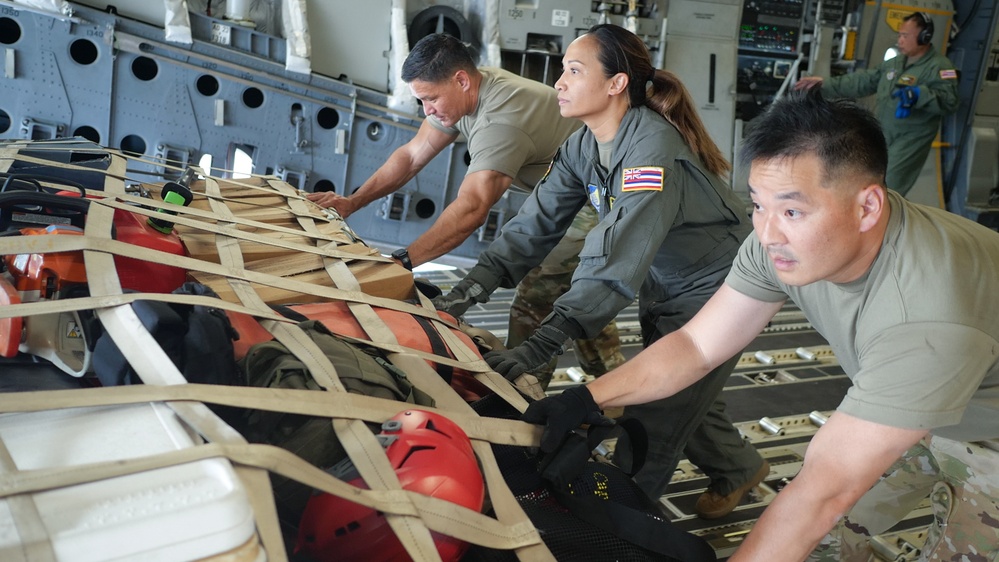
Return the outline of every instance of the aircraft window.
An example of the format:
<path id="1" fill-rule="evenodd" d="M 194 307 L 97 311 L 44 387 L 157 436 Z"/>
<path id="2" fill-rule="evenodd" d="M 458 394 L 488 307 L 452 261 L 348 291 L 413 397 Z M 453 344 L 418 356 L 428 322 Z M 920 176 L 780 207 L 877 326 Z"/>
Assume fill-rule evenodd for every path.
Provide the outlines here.
<path id="1" fill-rule="evenodd" d="M 208 75 L 201 75 L 196 82 L 196 87 L 199 93 L 207 97 L 215 95 L 219 89 L 219 82 L 214 76 Z"/>
<path id="2" fill-rule="evenodd" d="M 264 103 L 264 95 L 262 91 L 255 87 L 250 87 L 243 91 L 242 100 L 245 106 L 249 108 L 258 108 Z"/>
<path id="3" fill-rule="evenodd" d="M 199 161 L 199 166 L 203 170 L 205 174 L 211 175 L 213 156 L 210 154 L 203 154 Z"/>
<path id="4" fill-rule="evenodd" d="M 99 52 L 95 44 L 89 40 L 83 39 L 79 39 L 70 44 L 70 55 L 73 60 L 79 64 L 84 65 L 89 65 L 97 60 Z"/>
<path id="5" fill-rule="evenodd" d="M 4 17 L 0 19 L 0 43 L 10 45 L 15 43 L 21 38 L 21 29 L 19 23 L 11 18 Z"/>
<path id="6" fill-rule="evenodd" d="M 131 155 L 140 156 L 144 154 L 146 150 L 146 143 L 139 135 L 128 135 L 123 137 L 119 146 L 122 151 Z"/>
<path id="7" fill-rule="evenodd" d="M 256 148 L 250 145 L 238 144 L 233 146 L 232 170 L 231 178 L 235 179 L 251 177 L 254 168 L 253 159 L 253 154 Z"/>
<path id="8" fill-rule="evenodd" d="M 430 198 L 423 198 L 416 203 L 415 210 L 417 216 L 422 219 L 426 219 L 432 217 L 436 211 L 436 205 Z"/>
<path id="9" fill-rule="evenodd" d="M 74 132 L 74 136 L 82 137 L 92 142 L 100 144 L 100 135 L 98 131 L 94 128 L 89 126 L 82 126 L 77 128 Z"/>
<path id="10" fill-rule="evenodd" d="M 140 80 L 145 81 L 149 81 L 155 78 L 158 73 L 158 65 L 155 60 L 143 56 L 139 56 L 131 63 L 131 69 L 134 76 Z"/>
<path id="11" fill-rule="evenodd" d="M 316 192 L 336 192 L 336 188 L 334 183 L 332 181 L 323 179 L 318 181 L 314 184 L 313 191 Z"/>
<path id="12" fill-rule="evenodd" d="M 8 131 L 11 125 L 11 119 L 8 113 L 4 110 L 0 110 L 0 134 Z"/>
<path id="13" fill-rule="evenodd" d="M 324 107 L 317 112 L 317 124 L 324 129 L 333 129 L 339 124 L 339 114 L 337 110 L 328 107 Z"/>

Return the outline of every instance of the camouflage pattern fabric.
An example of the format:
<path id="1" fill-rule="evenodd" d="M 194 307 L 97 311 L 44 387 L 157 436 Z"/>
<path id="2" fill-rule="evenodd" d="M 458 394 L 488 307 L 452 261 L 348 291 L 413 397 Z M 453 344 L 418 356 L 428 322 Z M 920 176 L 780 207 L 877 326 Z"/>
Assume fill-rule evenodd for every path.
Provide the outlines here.
<path id="1" fill-rule="evenodd" d="M 569 289 L 572 276 L 579 262 L 578 256 L 587 233 L 597 224 L 599 219 L 595 210 L 587 205 L 576 216 L 563 238 L 541 264 L 530 272 L 518 285 L 511 307 L 507 343 L 507 348 L 512 348 L 526 340 L 552 311 L 554 301 Z M 574 341 L 574 350 L 580 365 L 587 374 L 598 377 L 626 361 L 621 352 L 619 333 L 616 323 L 612 321 L 593 339 Z M 547 367 L 534 373 L 546 389 L 551 379 L 557 362 L 554 358 Z"/>
<path id="2" fill-rule="evenodd" d="M 933 435 L 908 451 L 854 507 L 824 539 L 807 560 L 811 562 L 846 561 L 854 562 L 878 560 L 869 544 L 869 537 L 886 532 L 928 496 L 934 517 L 917 560 L 984 562 L 999 560 L 999 439 L 977 443 L 960 442 Z"/>

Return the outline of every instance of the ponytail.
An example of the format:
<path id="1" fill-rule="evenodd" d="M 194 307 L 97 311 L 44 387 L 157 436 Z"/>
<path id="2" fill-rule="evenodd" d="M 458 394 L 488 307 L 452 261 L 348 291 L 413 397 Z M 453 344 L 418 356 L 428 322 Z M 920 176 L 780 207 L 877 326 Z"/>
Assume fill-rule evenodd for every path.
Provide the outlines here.
<path id="1" fill-rule="evenodd" d="M 731 166 L 705 128 L 697 112 L 690 94 L 678 77 L 672 72 L 665 70 L 655 70 L 651 86 L 646 97 L 645 105 L 660 114 L 669 122 L 677 128 L 685 142 L 701 160 L 707 170 L 723 178 L 731 170 Z"/>

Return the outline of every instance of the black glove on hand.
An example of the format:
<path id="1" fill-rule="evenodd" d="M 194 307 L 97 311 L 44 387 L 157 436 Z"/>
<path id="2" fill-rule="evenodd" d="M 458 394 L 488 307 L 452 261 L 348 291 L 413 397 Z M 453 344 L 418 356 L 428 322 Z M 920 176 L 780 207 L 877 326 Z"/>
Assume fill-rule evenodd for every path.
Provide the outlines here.
<path id="1" fill-rule="evenodd" d="M 445 295 L 433 298 L 432 302 L 437 310 L 448 313 L 456 318 L 461 317 L 474 303 L 483 303 L 488 301 L 489 295 L 481 284 L 467 277 L 466 277 L 456 285 Z"/>
<path id="2" fill-rule="evenodd" d="M 530 423 L 545 424 L 540 445 L 541 451 L 546 454 L 556 450 L 574 429 L 584 423 L 592 425 L 612 425 L 614 421 L 603 416 L 588 389 L 584 386 L 575 386 L 561 393 L 530 404 L 520 420 Z"/>
<path id="3" fill-rule="evenodd" d="M 513 349 L 487 352 L 483 357 L 492 369 L 503 376 L 508 380 L 512 381 L 525 372 L 532 372 L 544 366 L 556 355 L 562 353 L 562 347 L 568 336 L 560 330 L 548 324 L 542 326 L 524 342 Z"/>

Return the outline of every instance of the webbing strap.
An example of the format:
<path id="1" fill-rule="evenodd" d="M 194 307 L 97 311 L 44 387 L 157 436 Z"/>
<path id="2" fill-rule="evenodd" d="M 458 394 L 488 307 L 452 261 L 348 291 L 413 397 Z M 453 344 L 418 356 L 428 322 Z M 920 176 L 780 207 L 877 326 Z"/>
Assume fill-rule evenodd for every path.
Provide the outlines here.
<path id="1" fill-rule="evenodd" d="M 404 490 L 366 490 L 352 486 L 315 467 L 289 452 L 276 446 L 257 444 L 232 444 L 208 443 L 202 445 L 136 458 L 61 467 L 27 470 L 4 476 L 0 486 L 0 497 L 38 492 L 61 487 L 70 486 L 213 458 L 226 458 L 235 463 L 267 470 L 306 484 L 318 490 L 349 499 L 354 502 L 386 513 L 401 516 L 423 518 L 432 530 L 495 548 L 514 548 L 531 543 L 532 528 L 502 526 L 490 517 L 447 501 Z"/>
<path id="2" fill-rule="evenodd" d="M 0 319 L 25 316 L 36 314 L 47 314 L 70 311 L 90 310 L 125 305 L 144 300 L 175 304 L 198 305 L 243 313 L 265 319 L 288 323 L 295 322 L 270 310 L 255 309 L 204 295 L 153 293 L 124 293 L 126 294 L 83 297 L 53 300 L 43 300 L 25 303 L 6 305 L 0 309 Z"/>
<path id="3" fill-rule="evenodd" d="M 262 542 L 270 560 L 286 560 L 266 469 L 384 512 L 395 531 L 415 560 L 439 560 L 430 530 L 493 548 L 515 549 L 521 561 L 554 561 L 500 474 L 488 442 L 530 446 L 538 443 L 539 431 L 521 422 L 480 418 L 426 363 L 448 361 L 473 373 L 513 405 L 527 407 L 522 397 L 452 332 L 453 324 L 442 321 L 422 294 L 419 305 L 365 295 L 344 260 L 386 261 L 382 256 L 362 256 L 336 251 L 337 237 L 322 233 L 315 221 L 330 222 L 327 217 L 319 217 L 299 193 L 285 183 L 269 179 L 269 186 L 227 181 L 252 190 L 283 195 L 301 230 L 243 219 L 232 215 L 216 180 L 206 175 L 205 194 L 213 211 L 179 207 L 171 222 L 215 234 L 221 265 L 136 247 L 110 239 L 113 211 L 118 208 L 150 217 L 167 204 L 124 194 L 126 156 L 110 150 L 111 160 L 103 192 L 95 192 L 84 237 L 60 236 L 0 239 L 0 253 L 40 253 L 82 250 L 92 297 L 6 308 L 0 315 L 13 316 L 69 309 L 93 308 L 145 385 L 78 391 L 56 391 L 0 396 L 0 411 L 28 411 L 88 405 L 163 400 L 188 424 L 211 442 L 205 445 L 127 462 L 17 473 L 0 477 L 0 495 L 17 494 L 114 476 L 124 470 L 140 471 L 202 457 L 223 456 L 233 461 L 250 494 Z M 275 315 L 254 291 L 251 282 L 344 301 L 375 346 L 385 349 L 390 360 L 406 372 L 416 386 L 433 397 L 442 412 L 464 428 L 480 461 L 491 502 L 497 514 L 495 519 L 451 504 L 402 490 L 383 450 L 363 421 L 383 421 L 410 405 L 344 393 L 334 366 L 301 329 Z M 248 313 L 262 319 L 261 325 L 306 363 L 326 392 L 189 385 L 126 303 L 147 297 L 165 301 L 198 304 Z M 202 402 L 332 417 L 338 438 L 371 490 L 359 490 L 343 483 L 288 452 L 271 447 L 247 444 L 243 437 L 213 414 Z M 226 277 L 241 305 L 188 295 L 122 295 L 114 263 L 115 254 Z M 255 242 L 321 255 L 333 288 L 245 270 L 239 240 Z M 427 318 L 450 348 L 455 360 L 402 347 L 371 306 L 388 308 Z M 311 238 L 319 247 L 278 241 L 238 229 L 237 225 Z M 0 147 L 0 169 L 8 168 L 18 149 Z M 40 164 L 94 172 L 91 168 L 40 160 Z"/>
<path id="4" fill-rule="evenodd" d="M 186 380 L 144 326 L 130 306 L 97 309 L 96 314 L 138 376 L 147 384 L 185 384 Z M 244 437 L 225 423 L 202 403 L 175 403 L 170 405 L 177 415 L 202 435 L 214 442 L 246 444 Z M 121 294 L 122 290 L 112 254 L 85 250 L 83 254 L 90 293 L 97 296 Z M 283 562 L 287 559 L 277 522 L 277 515 L 273 497 L 251 492 L 249 497 L 258 521 L 263 520 L 275 522 L 271 526 L 261 528 L 260 535 L 265 548 L 274 560 Z M 85 238 L 109 244 L 114 211 L 110 207 L 91 206 L 85 230 Z M 115 178 L 124 175 L 127 159 L 113 155 L 105 181 L 105 190 L 112 195 L 124 193 L 123 181 Z M 269 477 L 266 472 L 257 470 L 244 473 L 247 490 L 269 486 Z"/>
<path id="5" fill-rule="evenodd" d="M 513 525 L 525 525 L 531 528 L 536 540 L 534 546 L 523 548 L 516 553 L 521 560 L 535 562 L 555 560 L 540 538 L 499 472 L 489 444 L 473 443 L 473 448 L 480 458 L 490 460 L 495 471 L 491 478 L 484 469 L 484 476 L 490 499 L 500 521 Z M 387 356 L 391 362 L 404 370 L 416 386 L 431 396 L 438 404 L 452 411 L 474 413 L 425 361 L 406 353 L 391 353 Z M 348 307 L 367 334 L 373 339 L 396 343 L 395 335 L 371 307 L 361 303 L 349 303 Z M 439 329 L 442 339 L 446 338 L 457 357 L 469 359 L 477 358 L 448 328 Z M 333 282 L 339 286 L 345 283 L 357 283 L 342 262 L 326 268 Z M 504 381 L 504 385 L 496 385 L 495 391 L 511 395 L 512 399 L 526 402 Z M 415 291 L 423 307 L 433 311 L 432 304 L 420 292 Z M 299 217 L 298 222 L 307 231 L 314 229 L 314 223 Z M 290 189 L 286 185 L 271 183 L 279 191 Z M 288 203 L 292 206 L 305 204 L 300 201 L 293 200 Z M 439 318 L 434 313 L 433 318 L 439 322 Z"/>
<path id="6" fill-rule="evenodd" d="M 21 540 L 21 549 L 25 559 L 29 562 L 53 562 L 57 560 L 51 539 L 48 534 L 33 496 L 26 494 L 18 494 L 7 498 L 7 506 L 11 513 L 16 531 Z M 0 439 L 0 475 L 12 473 L 17 471 L 16 465 L 5 444 Z"/>
<path id="7" fill-rule="evenodd" d="M 303 415 L 357 419 L 379 424 L 414 406 L 403 402 L 349 393 L 255 387 L 233 387 L 191 383 L 170 386 L 140 385 L 11 393 L 0 393 L 0 413 L 31 412 L 80 407 L 90 407 L 131 404 L 155 401 L 194 401 L 252 409 L 281 412 L 291 411 Z M 523 447 L 537 446 L 540 439 L 540 427 L 520 421 L 481 417 L 473 412 L 437 407 L 420 406 L 421 409 L 440 412 L 459 424 L 470 438 Z"/>
<path id="8" fill-rule="evenodd" d="M 194 220 L 183 215 L 196 214 L 211 218 L 209 214 L 190 207 L 184 207 L 163 202 L 156 204 L 157 210 L 133 204 L 128 204 L 106 197 L 91 200 L 91 206 L 99 205 L 122 210 L 145 216 L 163 218 L 157 209 L 161 208 L 177 211 L 178 215 L 172 215 L 168 220 L 176 224 L 238 239 L 282 248 L 298 252 L 304 252 L 350 260 L 389 262 L 389 259 L 379 255 L 370 255 L 319 249 L 314 246 L 292 242 L 236 228 L 240 221 L 234 218 L 230 225 L 224 226 L 201 220 Z M 274 225 L 263 223 L 257 223 L 256 228 L 277 231 Z M 146 205 L 151 204 L 149 199 L 131 197 L 134 203 L 141 201 Z M 315 237 L 326 240 L 332 239 L 317 232 Z M 222 203 L 213 198 L 212 203 Z M 298 236 L 304 235 L 299 231 Z"/>
<path id="9" fill-rule="evenodd" d="M 338 439 L 369 488 L 376 490 L 401 490 L 401 484 L 381 445 L 363 422 L 352 419 L 333 419 L 332 424 Z M 297 326 L 269 323 L 267 328 L 273 330 L 272 334 L 306 365 L 313 377 L 325 390 L 344 393 L 345 389 L 339 379 L 334 366 L 314 341 Z M 440 559 L 429 531 L 418 518 L 387 513 L 387 521 L 407 551 L 419 560 L 439 561 Z M 239 246 L 224 235 L 217 235 L 219 258 L 223 265 L 242 270 L 243 261 Z M 246 282 L 229 278 L 229 283 L 243 303 L 254 307 L 267 308 L 266 304 Z M 232 218 L 232 212 L 219 200 L 211 200 L 210 204 L 222 221 Z M 219 191 L 217 182 L 209 176 L 206 180 L 206 192 L 215 193 Z"/>
<path id="10" fill-rule="evenodd" d="M 200 271 L 274 287 L 292 290 L 300 293 L 320 296 L 332 300 L 341 300 L 347 302 L 364 303 L 427 317 L 438 322 L 442 322 L 436 313 L 415 305 L 388 298 L 372 296 L 359 291 L 350 291 L 308 283 L 284 277 L 242 269 L 237 270 L 213 263 L 155 250 L 142 248 L 105 237 L 101 239 L 94 239 L 89 236 L 48 236 L 0 237 L 0 254 L 43 253 L 82 251 L 94 254 L 98 253 L 113 254 L 145 261 L 150 261 L 194 271 Z M 113 268 L 113 260 L 109 267 Z"/>

